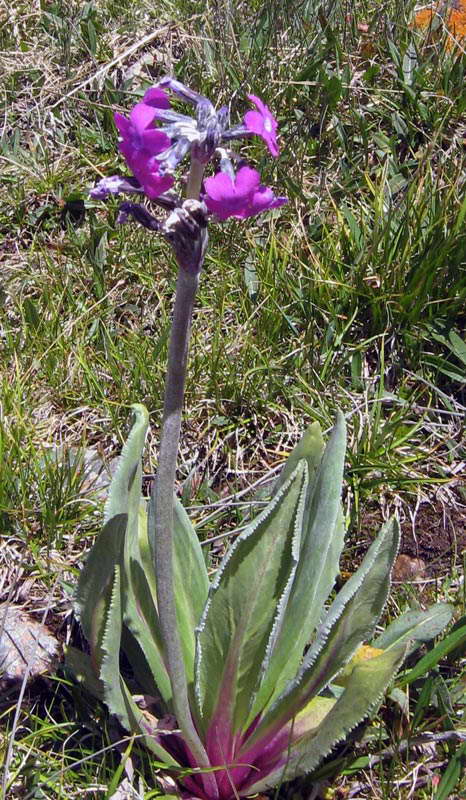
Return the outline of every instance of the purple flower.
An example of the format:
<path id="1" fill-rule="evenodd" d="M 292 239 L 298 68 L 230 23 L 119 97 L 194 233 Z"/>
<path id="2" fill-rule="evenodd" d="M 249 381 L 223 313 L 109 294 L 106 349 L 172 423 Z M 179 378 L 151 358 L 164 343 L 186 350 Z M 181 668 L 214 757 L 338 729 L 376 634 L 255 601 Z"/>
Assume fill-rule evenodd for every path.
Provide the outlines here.
<path id="1" fill-rule="evenodd" d="M 248 94 L 248 99 L 252 101 L 258 110 L 256 111 L 248 111 L 245 115 L 244 120 L 247 130 L 261 136 L 266 143 L 272 156 L 277 157 L 279 153 L 276 134 L 278 123 L 270 111 L 267 105 L 264 104 L 261 99 L 254 95 Z"/>
<path id="2" fill-rule="evenodd" d="M 167 135 L 153 126 L 154 121 L 158 108 L 166 108 L 169 104 L 168 98 L 162 90 L 155 88 L 147 91 L 143 102 L 138 103 L 132 110 L 128 119 L 117 112 L 114 116 L 115 123 L 122 138 L 119 147 L 129 167 L 141 185 L 146 195 L 152 199 L 169 189 L 175 181 L 171 175 L 160 175 L 160 164 L 156 157 L 172 145 Z"/>
<path id="3" fill-rule="evenodd" d="M 106 199 L 110 195 L 116 195 L 122 193 L 143 193 L 143 190 L 136 178 L 114 175 L 102 179 L 91 189 L 89 193 L 92 198 L 98 200 Z"/>
<path id="4" fill-rule="evenodd" d="M 257 171 L 244 165 L 238 171 L 234 179 L 225 172 L 219 172 L 214 177 L 206 178 L 204 184 L 206 194 L 205 201 L 207 208 L 217 216 L 221 221 L 233 216 L 239 218 L 246 218 L 270 209 L 279 207 L 287 202 L 287 198 L 275 196 L 271 188 L 260 184 L 260 176 Z"/>
<path id="5" fill-rule="evenodd" d="M 170 102 L 164 90 L 156 86 L 152 87 L 145 92 L 142 103 L 158 109 L 168 109 L 170 106 Z"/>

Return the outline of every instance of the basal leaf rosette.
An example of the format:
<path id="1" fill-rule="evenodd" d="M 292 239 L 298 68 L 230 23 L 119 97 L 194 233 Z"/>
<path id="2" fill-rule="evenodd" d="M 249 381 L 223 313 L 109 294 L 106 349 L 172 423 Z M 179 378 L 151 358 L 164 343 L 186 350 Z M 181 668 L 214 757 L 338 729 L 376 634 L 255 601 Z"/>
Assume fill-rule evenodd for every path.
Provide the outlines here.
<path id="1" fill-rule="evenodd" d="M 188 684 L 189 712 L 208 759 L 209 769 L 201 766 L 177 724 L 160 627 L 157 602 L 154 536 L 154 501 L 141 500 L 141 459 L 149 419 L 144 407 L 136 406 L 136 419 L 111 486 L 105 525 L 90 554 L 79 583 L 78 602 L 82 624 L 91 646 L 91 661 L 81 669 L 83 675 L 93 667 L 107 705 L 126 730 L 139 735 L 159 766 L 163 764 L 178 780 L 181 794 L 210 800 L 227 800 L 260 792 L 315 769 L 331 749 L 377 708 L 409 648 L 438 634 L 452 616 L 451 606 L 437 603 L 433 611 L 411 612 L 373 639 L 390 587 L 390 574 L 399 544 L 399 526 L 395 519 L 389 521 L 371 545 L 361 565 L 336 596 L 332 596 L 343 543 L 344 529 L 340 498 L 345 452 L 345 422 L 340 414 L 326 447 L 318 424 L 311 425 L 289 457 L 268 504 L 233 543 L 210 582 L 195 530 L 179 501 L 175 497 L 174 566 L 177 627 Z M 124 678 L 119 667 L 122 652 L 132 668 L 131 680 Z"/>

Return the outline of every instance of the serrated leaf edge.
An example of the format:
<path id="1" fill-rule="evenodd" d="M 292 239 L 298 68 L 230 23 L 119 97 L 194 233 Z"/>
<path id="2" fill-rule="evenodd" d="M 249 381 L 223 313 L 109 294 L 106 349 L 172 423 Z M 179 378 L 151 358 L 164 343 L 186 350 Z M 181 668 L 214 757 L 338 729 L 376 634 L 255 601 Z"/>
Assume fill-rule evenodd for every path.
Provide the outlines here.
<path id="1" fill-rule="evenodd" d="M 315 643 L 309 650 L 304 658 L 299 671 L 295 679 L 296 687 L 300 684 L 306 671 L 312 667 L 325 647 L 331 630 L 341 617 L 350 601 L 355 597 L 375 561 L 384 542 L 383 528 L 372 544 L 366 556 L 372 555 L 371 561 L 364 560 L 358 569 L 348 580 L 345 585 L 340 591 L 326 613 L 317 634 Z M 393 564 L 387 576 L 387 586 L 386 597 L 379 614 L 368 631 L 374 629 L 382 613 L 390 588 L 390 580 Z M 351 586 L 346 597 L 340 597 L 351 582 Z M 390 522 L 383 526 L 387 531 Z M 293 690 L 295 686 L 290 684 L 289 691 Z M 340 598 L 342 601 L 337 608 L 337 602 Z M 397 553 L 399 548 L 399 532 L 398 536 Z M 351 654 L 345 663 L 351 659 Z M 399 524 L 394 520 L 396 525 Z"/>
<path id="2" fill-rule="evenodd" d="M 211 605 L 213 596 L 220 584 L 223 575 L 227 566 L 240 544 L 252 536 L 260 525 L 271 515 L 300 471 L 306 475 L 308 470 L 306 462 L 303 458 L 298 463 L 288 479 L 273 497 L 267 506 L 237 538 L 228 550 L 223 559 L 209 588 L 209 592 L 204 610 L 199 623 L 195 630 L 196 642 L 195 665 L 195 694 L 199 709 L 203 707 L 200 687 L 202 655 L 202 648 L 200 642 L 200 636 L 204 630 L 208 613 Z"/>
<path id="3" fill-rule="evenodd" d="M 359 568 L 351 577 L 340 591 L 331 606 L 318 633 L 315 643 L 308 651 L 295 678 L 291 679 L 277 698 L 266 712 L 263 718 L 249 740 L 244 743 L 243 749 L 247 751 L 252 745 L 256 745 L 262 736 L 266 734 L 268 720 L 273 720 L 274 714 L 279 706 L 283 706 L 283 712 L 285 713 L 287 699 L 294 691 L 298 690 L 327 644 L 329 634 L 344 612 L 348 604 L 354 597 L 374 563 L 385 540 L 383 533 L 390 530 L 389 525 L 396 524 L 397 545 L 395 557 L 399 547 L 400 535 L 398 521 L 394 518 L 383 526 L 382 530 L 374 541 Z M 387 576 L 387 588 L 380 612 L 366 632 L 366 638 L 371 635 L 381 614 L 390 590 L 390 577 L 393 565 Z M 338 673 L 349 662 L 357 647 L 356 645 L 338 669 Z M 316 692 L 322 691 L 332 678 L 334 674 L 329 673 L 328 681 Z M 332 606 L 343 599 L 338 608 L 334 607 L 334 612 L 332 615 Z M 348 596 L 341 599 L 346 590 Z M 311 698 L 307 698 L 308 703 Z"/>
<path id="4" fill-rule="evenodd" d="M 143 432 L 143 441 L 141 446 L 138 450 L 137 460 L 132 469 L 136 471 L 142 455 L 149 424 L 149 417 L 148 412 L 144 405 L 140 404 L 133 404 L 131 407 L 135 416 L 135 420 L 131 428 L 129 435 L 123 445 L 119 459 L 117 468 L 110 484 L 109 493 L 104 506 L 104 524 L 117 513 L 126 513 L 126 509 L 122 512 L 117 509 L 120 503 L 120 497 L 115 502 L 115 494 L 119 491 L 123 493 L 129 493 L 129 486 L 125 486 L 123 482 L 124 477 L 127 472 L 129 473 L 127 462 L 128 457 L 135 443 Z M 113 509 L 116 502 L 117 510 Z"/>
<path id="5" fill-rule="evenodd" d="M 260 793 L 274 787 L 279 783 L 292 780 L 296 777 L 312 772 L 325 757 L 329 755 L 337 744 L 346 739 L 351 732 L 365 719 L 374 713 L 381 703 L 388 687 L 403 661 L 404 660 L 407 648 L 403 647 L 400 656 L 398 664 L 392 669 L 391 673 L 376 696 L 368 705 L 364 712 L 352 725 L 346 726 L 341 731 L 332 741 L 328 746 L 323 748 L 319 755 L 306 765 L 304 769 L 299 769 L 299 760 L 293 767 L 292 771 L 288 773 L 287 769 L 290 762 L 271 773 L 262 780 L 255 783 L 247 789 L 248 794 L 253 794 Z M 330 714 L 337 709 L 338 701 L 330 712 Z M 319 728 L 314 733 L 314 739 L 318 734 Z M 307 756 L 303 752 L 301 761 Z M 324 720 L 321 725 L 326 721 Z"/>

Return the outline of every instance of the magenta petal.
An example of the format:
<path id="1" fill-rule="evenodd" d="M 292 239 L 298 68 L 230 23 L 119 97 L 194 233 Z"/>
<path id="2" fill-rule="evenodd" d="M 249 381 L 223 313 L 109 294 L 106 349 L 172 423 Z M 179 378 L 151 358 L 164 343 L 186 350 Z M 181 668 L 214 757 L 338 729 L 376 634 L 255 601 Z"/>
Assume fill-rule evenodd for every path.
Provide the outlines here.
<path id="1" fill-rule="evenodd" d="M 255 210 L 257 214 L 264 210 L 272 207 L 271 203 L 272 204 L 276 199 L 271 188 L 265 186 L 261 186 L 254 194 L 251 205 Z"/>
<path id="2" fill-rule="evenodd" d="M 220 202 L 227 201 L 234 196 L 235 190 L 234 184 L 230 176 L 223 172 L 219 172 L 215 176 L 206 178 L 204 184 L 208 197 L 214 201 Z"/>
<path id="3" fill-rule="evenodd" d="M 287 202 L 287 198 L 283 197 L 275 197 L 272 190 L 268 187 L 260 187 L 258 191 L 254 195 L 246 216 L 253 216 L 267 210 L 280 207 Z"/>
<path id="4" fill-rule="evenodd" d="M 161 131 L 156 129 L 152 129 L 144 132 L 142 139 L 144 150 L 146 150 L 152 155 L 157 155 L 165 150 L 171 145 L 171 141 L 167 135 Z"/>
<path id="5" fill-rule="evenodd" d="M 156 112 L 155 108 L 141 102 L 135 105 L 130 114 L 130 121 L 138 133 L 143 133 L 153 122 Z"/>
<path id="6" fill-rule="evenodd" d="M 245 166 L 239 169 L 236 176 L 235 187 L 237 194 L 242 196 L 253 193 L 259 186 L 260 182 L 260 175 L 258 171 L 249 167 Z"/>
<path id="7" fill-rule="evenodd" d="M 125 138 L 129 137 L 131 130 L 131 124 L 129 120 L 125 117 L 118 113 L 114 113 L 114 121 L 117 128 L 120 134 Z"/>
<path id="8" fill-rule="evenodd" d="M 212 200 L 208 197 L 206 197 L 205 202 L 208 209 L 211 213 L 215 214 L 218 219 L 223 221 L 227 219 L 235 213 L 233 209 L 233 212 L 230 207 L 221 202 Z"/>
<path id="9" fill-rule="evenodd" d="M 246 112 L 244 119 L 246 126 L 248 130 L 261 136 L 262 136 L 263 127 L 263 116 L 257 111 L 249 110 L 251 111 Z"/>
<path id="10" fill-rule="evenodd" d="M 169 99 L 165 91 L 157 87 L 152 87 L 145 92 L 143 99 L 143 103 L 153 107 L 166 109 L 170 107 Z"/>
<path id="11" fill-rule="evenodd" d="M 123 141 L 120 141 L 118 145 L 120 151 L 123 155 L 128 163 L 131 168 L 131 161 L 135 158 L 137 151 L 133 146 L 127 139 L 123 139 Z"/>
<path id="12" fill-rule="evenodd" d="M 146 176 L 143 184 L 144 192 L 150 199 L 154 199 L 171 188 L 174 183 L 174 178 L 169 175 L 160 176 L 157 174 L 153 174 L 148 177 Z"/>
<path id="13" fill-rule="evenodd" d="M 248 94 L 247 97 L 251 102 L 253 102 L 256 107 L 261 114 L 264 115 L 268 112 L 270 115 L 270 111 L 260 98 L 252 94 Z"/>
<path id="14" fill-rule="evenodd" d="M 266 143 L 272 155 L 276 157 L 279 153 L 276 135 L 278 124 L 267 105 L 254 95 L 248 95 L 248 98 L 256 105 L 257 111 L 249 111 L 245 114 L 244 121 L 248 130 L 260 136 Z"/>
<path id="15" fill-rule="evenodd" d="M 221 221 L 225 221 L 227 219 L 231 216 L 227 210 L 220 204 L 216 204 L 206 199 L 205 203 L 208 210 L 213 214 L 215 214 L 216 218 Z"/>

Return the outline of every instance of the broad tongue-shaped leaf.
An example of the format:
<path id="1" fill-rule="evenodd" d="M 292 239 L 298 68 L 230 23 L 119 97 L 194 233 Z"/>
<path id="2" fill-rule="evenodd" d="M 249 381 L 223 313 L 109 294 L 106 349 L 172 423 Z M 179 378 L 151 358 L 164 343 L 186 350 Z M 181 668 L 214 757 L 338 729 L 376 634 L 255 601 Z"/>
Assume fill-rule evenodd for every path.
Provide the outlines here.
<path id="1" fill-rule="evenodd" d="M 307 463 L 309 472 L 309 482 L 312 483 L 316 471 L 320 464 L 325 445 L 319 423 L 315 422 L 309 425 L 302 436 L 289 455 L 274 485 L 272 494 L 275 495 L 289 478 L 295 469 L 300 460 L 305 459 Z"/>
<path id="2" fill-rule="evenodd" d="M 454 613 L 454 605 L 446 603 L 437 603 L 425 610 L 409 610 L 395 620 L 378 636 L 372 642 L 373 646 L 385 650 L 397 645 L 409 643 L 408 654 L 417 648 L 421 642 L 430 641 L 444 630 L 450 621 Z"/>
<path id="3" fill-rule="evenodd" d="M 339 560 L 343 546 L 344 530 L 341 508 L 341 491 L 345 451 L 345 424 L 343 415 L 338 413 L 336 424 L 321 460 L 322 440 L 319 429 L 313 426 L 298 445 L 310 463 L 314 474 L 308 488 L 302 523 L 301 544 L 298 564 L 286 597 L 281 601 L 268 647 L 261 684 L 248 718 L 247 725 L 277 698 L 289 680 L 294 677 L 302 660 L 303 652 L 321 618 L 325 601 L 330 593 L 339 570 Z"/>
<path id="4" fill-rule="evenodd" d="M 157 607 L 156 582 L 154 563 L 154 492 L 149 505 L 149 516 L 146 511 L 146 501 L 141 500 L 141 480 L 142 476 L 141 459 L 148 422 L 147 412 L 142 406 L 136 408 L 137 421 L 123 450 L 120 467 L 115 477 L 115 484 L 111 489 L 111 494 L 122 507 L 127 506 L 127 521 L 124 548 L 124 569 L 122 573 L 122 608 L 124 622 L 140 648 L 162 698 L 169 705 L 171 701 L 171 685 L 165 666 Z M 194 631 L 206 602 L 209 583 L 205 564 L 198 539 L 186 513 L 179 500 L 174 496 L 174 542 L 173 565 L 178 627 L 182 645 L 188 682 L 192 689 L 194 678 L 194 656 L 195 648 Z M 144 665 L 138 657 L 136 666 L 140 666 L 139 674 L 144 674 Z M 133 647 L 130 656 L 137 654 L 137 650 Z M 132 641 L 124 638 L 123 645 Z"/>
<path id="5" fill-rule="evenodd" d="M 122 607 L 124 623 L 143 654 L 150 672 L 165 703 L 171 703 L 171 687 L 169 677 L 164 665 L 156 601 L 156 591 L 154 570 L 150 555 L 147 533 L 147 514 L 142 500 L 136 524 L 128 524 L 125 540 L 124 557 L 124 568 L 121 579 L 122 585 Z M 136 672 L 133 661 L 139 655 L 134 647 L 125 651 Z M 128 644 L 131 648 L 132 641 L 123 639 L 123 645 Z M 150 693 L 144 684 L 140 689 L 146 693 Z"/>
<path id="6" fill-rule="evenodd" d="M 252 772 L 249 785 L 243 789 L 248 794 L 256 794 L 315 769 L 321 760 L 330 753 L 335 744 L 342 740 L 369 714 L 380 704 L 382 696 L 402 662 L 406 652 L 406 647 L 402 645 L 393 648 L 372 659 L 363 662 L 354 668 L 345 690 L 335 703 L 329 702 L 327 710 L 319 705 L 310 704 L 299 721 L 295 738 L 290 724 L 288 742 L 283 749 L 282 758 L 265 774 L 255 779 Z M 315 698 L 316 702 L 322 698 Z"/>
<path id="7" fill-rule="evenodd" d="M 348 580 L 331 605 L 320 627 L 315 641 L 309 649 L 297 674 L 263 718 L 247 741 L 242 746 L 240 756 L 243 760 L 253 763 L 266 742 L 274 738 L 332 679 L 351 657 L 362 642 L 371 636 L 386 601 L 390 584 L 390 572 L 397 553 L 399 540 L 399 524 L 393 519 L 383 527 L 377 539 L 373 542 L 357 572 Z"/>
<path id="8" fill-rule="evenodd" d="M 307 482 L 307 464 L 302 460 L 287 481 L 265 509 L 234 543 L 218 570 L 197 635 L 196 691 L 200 710 L 200 720 L 208 753 L 213 765 L 229 763 L 233 756 L 235 736 L 243 725 L 249 712 L 251 693 L 257 682 L 274 618 L 277 603 L 285 590 L 296 561 L 299 547 L 298 534 L 300 529 Z"/>
<path id="9" fill-rule="evenodd" d="M 115 714 L 126 729 L 137 735 L 142 735 L 142 741 L 161 761 L 160 766 L 170 766 L 179 767 L 178 763 L 165 749 L 160 743 L 158 721 L 143 713 L 136 704 L 121 675 L 119 662 L 122 631 L 122 609 L 121 604 L 122 586 L 120 576 L 120 566 L 116 565 L 114 571 L 114 577 L 102 644 L 103 657 L 100 677 L 103 683 L 105 699 L 110 711 Z"/>
<path id="10" fill-rule="evenodd" d="M 207 570 L 199 541 L 194 528 L 184 508 L 178 498 L 174 495 L 173 550 L 173 578 L 178 631 L 181 642 L 188 687 L 192 696 L 194 706 L 195 629 L 198 625 L 208 597 L 209 583 Z M 156 604 L 155 586 L 156 580 L 153 565 L 155 557 L 155 492 L 152 493 L 147 524 L 147 532 L 149 551 L 143 564 L 146 574 L 151 576 L 154 589 L 153 599 Z"/>
<path id="11" fill-rule="evenodd" d="M 117 471 L 112 481 L 104 515 L 105 524 L 90 553 L 80 576 L 77 592 L 77 603 L 84 632 L 90 644 L 94 667 L 98 670 L 101 658 L 101 645 L 115 565 L 121 561 L 124 540 L 128 525 L 136 524 L 139 512 L 141 477 L 141 455 L 144 445 L 148 424 L 148 414 L 143 405 L 134 405 L 133 409 L 135 416 L 135 421 L 127 441 L 123 448 Z"/>

